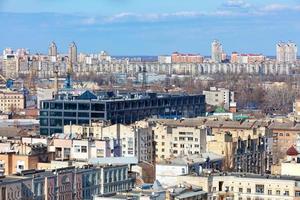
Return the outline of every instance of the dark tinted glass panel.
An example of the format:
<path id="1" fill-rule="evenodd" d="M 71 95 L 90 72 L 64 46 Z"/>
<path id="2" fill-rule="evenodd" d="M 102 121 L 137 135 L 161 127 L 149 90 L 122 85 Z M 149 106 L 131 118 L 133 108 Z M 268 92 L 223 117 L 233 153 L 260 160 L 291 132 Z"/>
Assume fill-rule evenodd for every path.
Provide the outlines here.
<path id="1" fill-rule="evenodd" d="M 94 118 L 104 118 L 104 113 L 91 113 L 91 117 Z"/>
<path id="2" fill-rule="evenodd" d="M 74 119 L 64 119 L 64 125 L 76 124 L 76 120 Z"/>
<path id="3" fill-rule="evenodd" d="M 62 119 L 50 119 L 50 126 L 62 126 Z"/>
<path id="4" fill-rule="evenodd" d="M 48 135 L 48 129 L 46 128 L 41 128 L 40 130 L 40 134 L 43 135 Z"/>
<path id="5" fill-rule="evenodd" d="M 88 103 L 79 103 L 78 105 L 78 109 L 81 110 L 89 110 L 90 108 L 90 104 Z"/>
<path id="6" fill-rule="evenodd" d="M 62 112 L 50 112 L 50 116 L 62 116 Z"/>
<path id="7" fill-rule="evenodd" d="M 92 105 L 92 109 L 90 110 L 97 111 L 104 111 L 105 105 L 106 104 L 95 103 L 93 104 Z"/>
<path id="8" fill-rule="evenodd" d="M 62 103 L 57 103 L 51 102 L 50 105 L 50 109 L 62 109 L 63 105 Z"/>
<path id="9" fill-rule="evenodd" d="M 48 119 L 40 119 L 40 125 L 43 126 L 48 126 Z"/>
<path id="10" fill-rule="evenodd" d="M 64 112 L 64 116 L 67 117 L 76 117 L 76 112 Z"/>
<path id="11" fill-rule="evenodd" d="M 49 107 L 49 103 L 47 102 L 43 102 L 43 107 L 44 109 L 48 109 Z"/>
<path id="12" fill-rule="evenodd" d="M 67 110 L 77 110 L 77 104 L 75 103 L 65 103 L 64 105 L 64 109 Z"/>
<path id="13" fill-rule="evenodd" d="M 85 120 L 82 119 L 78 120 L 78 124 L 89 124 L 89 120 Z"/>
<path id="14" fill-rule="evenodd" d="M 40 114 L 40 116 L 48 116 L 48 111 L 41 111 Z"/>
<path id="15" fill-rule="evenodd" d="M 54 128 L 56 129 L 50 129 L 50 134 L 58 133 L 62 133 L 63 132 L 62 129 L 58 129 Z"/>
<path id="16" fill-rule="evenodd" d="M 85 112 L 80 112 L 79 114 L 78 112 L 78 117 L 89 117 L 89 113 L 88 112 L 84 113 Z"/>

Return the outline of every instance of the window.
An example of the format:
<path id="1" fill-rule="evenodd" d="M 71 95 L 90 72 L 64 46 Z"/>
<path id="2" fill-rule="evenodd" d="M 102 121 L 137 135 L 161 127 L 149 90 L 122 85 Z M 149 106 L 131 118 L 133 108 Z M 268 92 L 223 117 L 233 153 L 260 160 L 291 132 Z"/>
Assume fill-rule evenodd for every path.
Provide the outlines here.
<path id="1" fill-rule="evenodd" d="M 89 110 L 90 109 L 90 105 L 86 103 L 79 103 L 78 106 L 78 110 Z"/>
<path id="2" fill-rule="evenodd" d="M 184 144 L 180 144 L 180 148 L 184 148 Z"/>
<path id="3" fill-rule="evenodd" d="M 250 194 L 251 192 L 251 188 L 247 188 L 247 193 Z"/>
<path id="4" fill-rule="evenodd" d="M 264 192 L 264 185 L 256 185 L 255 187 L 256 193 L 263 194 Z"/>
<path id="5" fill-rule="evenodd" d="M 243 188 L 239 188 L 239 193 L 243 193 Z"/>
<path id="6" fill-rule="evenodd" d="M 268 195 L 272 195 L 272 190 L 268 190 Z"/>
<path id="7" fill-rule="evenodd" d="M 289 196 L 289 191 L 285 191 L 284 194 L 284 196 Z"/>
<path id="8" fill-rule="evenodd" d="M 276 190 L 276 195 L 280 195 L 280 190 Z"/>
<path id="9" fill-rule="evenodd" d="M 286 136 L 290 136 L 289 133 L 286 133 Z"/>
<path id="10" fill-rule="evenodd" d="M 175 144 L 173 144 L 173 147 L 177 147 L 178 146 L 175 142 Z"/>
<path id="11" fill-rule="evenodd" d="M 165 142 L 162 142 L 162 146 L 166 145 L 165 144 Z"/>
<path id="12" fill-rule="evenodd" d="M 75 153 L 80 153 L 80 146 L 79 145 L 75 145 L 74 148 Z"/>
<path id="13" fill-rule="evenodd" d="M 84 113 L 85 112 L 80 112 L 79 114 L 78 112 L 78 117 L 89 117 L 89 113 L 88 112 Z"/>
<path id="14" fill-rule="evenodd" d="M 182 174 L 185 174 L 185 168 L 182 168 Z"/>

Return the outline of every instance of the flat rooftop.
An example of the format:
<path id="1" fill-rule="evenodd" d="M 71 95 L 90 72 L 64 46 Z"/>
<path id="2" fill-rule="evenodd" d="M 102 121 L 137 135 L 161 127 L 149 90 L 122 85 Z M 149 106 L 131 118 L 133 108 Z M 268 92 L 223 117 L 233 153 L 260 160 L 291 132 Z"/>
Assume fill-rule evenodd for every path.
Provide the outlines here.
<path id="1" fill-rule="evenodd" d="M 53 99 L 47 100 L 50 101 L 70 101 L 74 100 L 79 101 L 100 101 L 111 102 L 116 101 L 133 100 L 148 99 L 163 98 L 174 97 L 195 96 L 205 96 L 201 94 L 174 93 L 165 93 L 143 92 L 116 92 L 118 93 L 112 92 L 104 92 L 102 91 L 94 93 L 88 90 L 78 95 L 75 95 L 71 93 L 66 92 L 62 92 Z"/>

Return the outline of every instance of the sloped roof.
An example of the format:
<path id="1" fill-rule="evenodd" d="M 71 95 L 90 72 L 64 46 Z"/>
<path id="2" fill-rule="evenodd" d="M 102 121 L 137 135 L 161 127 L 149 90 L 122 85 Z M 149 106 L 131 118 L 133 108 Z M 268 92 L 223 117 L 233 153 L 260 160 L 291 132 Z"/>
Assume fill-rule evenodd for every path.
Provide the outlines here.
<path id="1" fill-rule="evenodd" d="M 297 156 L 298 155 L 298 151 L 296 150 L 295 146 L 291 146 L 287 151 L 286 154 L 289 156 Z"/>
<path id="2" fill-rule="evenodd" d="M 97 96 L 91 92 L 87 90 L 88 91 L 86 91 L 79 96 L 78 99 L 82 100 L 86 100 L 97 99 Z"/>
<path id="3" fill-rule="evenodd" d="M 153 184 L 152 189 L 155 191 L 160 191 L 164 190 L 164 189 L 161 184 L 158 180 L 155 180 Z"/>

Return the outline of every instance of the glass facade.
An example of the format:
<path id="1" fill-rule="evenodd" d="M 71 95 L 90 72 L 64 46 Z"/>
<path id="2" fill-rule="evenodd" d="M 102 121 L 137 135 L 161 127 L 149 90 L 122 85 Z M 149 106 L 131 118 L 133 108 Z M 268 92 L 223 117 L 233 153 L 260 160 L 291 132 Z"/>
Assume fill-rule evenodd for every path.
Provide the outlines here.
<path id="1" fill-rule="evenodd" d="M 205 95 L 164 95 L 164 96 L 148 98 L 119 99 L 97 100 L 62 100 L 58 99 L 50 100 L 45 100 L 41 102 L 40 117 L 40 133 L 43 135 L 49 135 L 55 133 L 59 133 L 63 132 L 63 126 L 71 124 L 88 124 L 95 121 L 104 120 L 109 120 L 112 124 L 119 123 L 129 124 L 149 117 L 169 118 L 194 117 L 205 115 Z"/>

